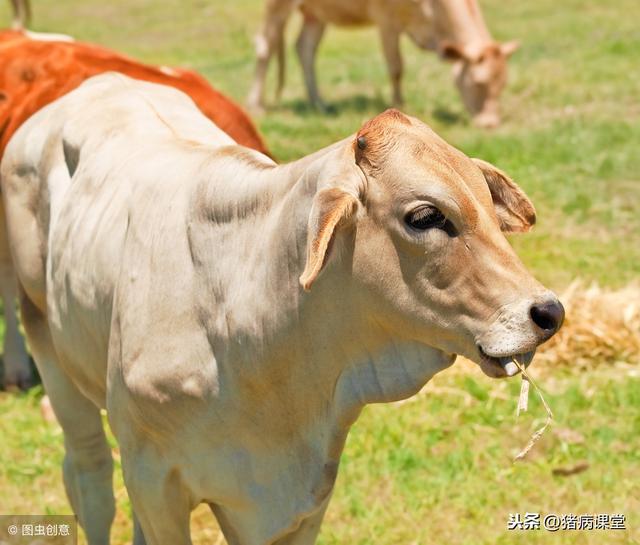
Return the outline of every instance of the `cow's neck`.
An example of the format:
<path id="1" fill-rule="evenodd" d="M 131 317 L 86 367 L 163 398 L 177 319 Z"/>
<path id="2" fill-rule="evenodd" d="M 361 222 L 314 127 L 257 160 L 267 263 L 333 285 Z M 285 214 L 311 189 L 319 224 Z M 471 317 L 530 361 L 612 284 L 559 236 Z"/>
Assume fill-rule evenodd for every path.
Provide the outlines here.
<path id="1" fill-rule="evenodd" d="M 217 292 L 221 296 L 211 302 L 218 314 L 210 320 L 209 333 L 213 347 L 224 347 L 224 354 L 217 350 L 216 357 L 226 359 L 239 381 L 237 391 L 243 387 L 253 396 L 265 384 L 271 395 L 279 390 L 283 399 L 273 398 L 276 406 L 286 399 L 287 411 L 299 403 L 295 418 L 315 418 L 320 410 L 347 427 L 366 403 L 398 400 L 413 394 L 436 372 L 450 362 L 439 352 L 423 345 L 397 339 L 363 311 L 362 300 L 366 298 L 352 282 L 349 264 L 349 236 L 339 240 L 332 259 L 310 292 L 303 292 L 298 280 L 305 266 L 308 220 L 314 196 L 327 173 L 335 171 L 334 165 L 344 160 L 348 139 L 313 155 L 287 165 L 259 170 L 246 178 L 252 182 L 235 201 L 236 210 L 229 211 L 224 201 L 218 202 L 215 210 L 209 210 L 215 231 L 230 231 L 224 238 L 230 247 L 221 249 L 243 257 L 236 271 L 220 271 L 216 262 L 205 268 L 217 285 L 203 286 L 203 292 Z M 244 183 L 245 173 L 235 167 L 238 184 Z M 230 214 L 239 218 L 227 228 L 224 224 Z M 251 354 L 252 361 L 238 365 L 244 354 Z M 219 286 L 220 278 L 224 278 L 225 286 Z"/>
<path id="2" fill-rule="evenodd" d="M 467 2 L 454 2 L 447 0 L 437 0 L 433 3 L 435 15 L 436 32 L 439 40 L 449 40 L 462 45 L 483 45 L 491 42 L 492 38 L 476 0 L 467 0 Z"/>
<path id="3" fill-rule="evenodd" d="M 196 216 L 202 219 L 190 227 L 190 245 L 199 280 L 198 293 L 203 295 L 200 313 L 215 358 L 219 388 L 211 415 L 225 415 L 214 426 L 250 460 L 249 467 L 269 476 L 259 483 L 247 476 L 238 492 L 244 501 L 255 502 L 252 522 L 260 536 L 272 536 L 322 508 L 332 490 L 348 430 L 365 404 L 404 398 L 416 392 L 436 373 L 452 361 L 429 347 L 393 339 L 377 322 L 362 312 L 349 269 L 349 238 L 345 237 L 309 293 L 302 290 L 298 279 L 305 266 L 308 217 L 320 179 L 344 156 L 344 142 L 302 160 L 282 167 L 257 168 L 250 172 L 231 162 L 232 170 L 224 174 L 225 184 L 236 180 L 240 191 L 235 193 L 235 210 L 219 190 L 204 191 L 219 199 L 213 208 L 210 201 Z M 258 490 L 275 510 L 260 509 Z M 227 251 L 234 259 L 223 259 Z M 249 178 L 252 187 L 243 186 Z"/>

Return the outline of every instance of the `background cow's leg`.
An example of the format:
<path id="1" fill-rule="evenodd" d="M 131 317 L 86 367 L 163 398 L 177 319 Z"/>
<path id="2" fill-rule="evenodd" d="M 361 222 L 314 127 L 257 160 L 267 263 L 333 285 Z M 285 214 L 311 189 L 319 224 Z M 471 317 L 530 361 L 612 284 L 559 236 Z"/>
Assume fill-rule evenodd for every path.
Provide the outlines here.
<path id="1" fill-rule="evenodd" d="M 11 0 L 12 5 L 14 14 L 12 24 L 13 29 L 21 29 L 25 27 L 30 21 L 31 16 L 31 12 L 29 0 Z"/>
<path id="2" fill-rule="evenodd" d="M 6 269 L 4 263 L 0 263 L 0 289 L 4 306 L 5 332 L 3 353 L 5 386 L 10 385 L 16 385 L 23 389 L 29 388 L 33 383 L 33 375 L 24 339 L 20 331 L 16 307 L 16 279 L 10 264 Z"/>
<path id="3" fill-rule="evenodd" d="M 22 23 L 19 12 L 20 8 L 19 4 L 19 0 L 11 0 L 11 3 L 13 10 L 12 29 L 22 29 Z"/>
<path id="4" fill-rule="evenodd" d="M 161 455 L 150 453 L 154 447 L 146 445 L 138 449 L 125 448 L 123 443 L 121 450 L 124 479 L 136 517 L 133 524 L 138 524 L 143 533 L 145 541 L 139 542 L 151 545 L 191 545 L 190 528 L 191 505 L 188 493 L 182 485 L 179 475 Z"/>
<path id="5" fill-rule="evenodd" d="M 109 545 L 110 528 L 115 514 L 115 504 L 112 485 L 112 475 L 113 465 L 111 451 L 105 436 L 99 409 L 83 395 L 60 369 L 46 320 L 37 308 L 22 293 L 21 304 L 23 321 L 33 354 L 56 416 L 64 432 L 65 454 L 63 473 L 66 491 L 72 506 L 86 535 L 89 545 Z"/>
<path id="6" fill-rule="evenodd" d="M 279 62 L 277 96 L 279 98 L 284 81 L 285 62 L 284 35 L 285 26 L 294 4 L 294 0 L 269 0 L 266 6 L 264 23 L 256 38 L 255 46 L 257 60 L 253 83 L 247 101 L 248 107 L 255 111 L 264 108 L 264 88 L 269 62 L 274 52 L 278 54 Z"/>
<path id="7" fill-rule="evenodd" d="M 28 355 L 23 337 L 19 329 L 19 324 L 16 307 L 17 281 L 12 262 L 6 230 L 4 207 L 0 204 L 0 294 L 3 300 L 5 321 L 5 332 L 3 353 L 4 369 L 4 379 L 5 385 L 17 385 L 22 388 L 27 388 L 33 383 L 33 376 Z"/>
<path id="8" fill-rule="evenodd" d="M 380 28 L 381 37 L 383 49 L 387 64 L 392 86 L 392 101 L 395 106 L 399 106 L 403 104 L 403 99 L 401 87 L 401 82 L 403 70 L 403 63 L 400 48 L 400 34 L 395 28 L 383 25 Z"/>
<path id="9" fill-rule="evenodd" d="M 318 46 L 325 30 L 326 24 L 313 17 L 305 14 L 302 28 L 296 43 L 296 49 L 302 68 L 306 87 L 310 103 L 315 107 L 323 111 L 327 110 L 319 95 L 316 78 L 315 61 Z"/>

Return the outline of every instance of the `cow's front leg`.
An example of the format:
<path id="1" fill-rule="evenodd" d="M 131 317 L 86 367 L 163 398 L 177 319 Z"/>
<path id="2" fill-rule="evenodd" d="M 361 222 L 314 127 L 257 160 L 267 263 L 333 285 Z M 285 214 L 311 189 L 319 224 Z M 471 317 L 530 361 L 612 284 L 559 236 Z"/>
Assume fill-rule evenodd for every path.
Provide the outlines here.
<path id="1" fill-rule="evenodd" d="M 274 542 L 273 545 L 311 545 L 315 544 L 324 516 L 330 500 L 331 495 L 329 495 L 318 509 L 318 510 L 302 521 L 298 528 Z"/>
<path id="2" fill-rule="evenodd" d="M 400 34 L 394 27 L 384 25 L 380 27 L 380 31 L 383 49 L 387 64 L 392 86 L 392 101 L 395 106 L 399 106 L 403 104 L 403 99 L 401 85 L 403 70 L 403 63 L 400 48 Z"/>
<path id="3" fill-rule="evenodd" d="M 134 522 L 134 545 L 166 545 L 191 545 L 190 522 L 191 505 L 188 493 L 182 483 L 178 472 L 164 458 L 148 453 L 153 447 L 149 446 L 148 449 L 141 449 L 137 452 L 122 449 L 122 463 L 124 478 L 135 515 Z"/>
<path id="4" fill-rule="evenodd" d="M 143 530 L 137 517 L 134 512 L 133 517 L 133 545 L 147 545 L 147 542 L 144 536 Z"/>
<path id="5" fill-rule="evenodd" d="M 304 21 L 301 31 L 296 43 L 296 48 L 303 72 L 304 79 L 310 103 L 321 111 L 325 111 L 326 107 L 320 97 L 316 81 L 315 60 L 318 46 L 323 35 L 326 25 L 317 19 L 305 14 Z"/>

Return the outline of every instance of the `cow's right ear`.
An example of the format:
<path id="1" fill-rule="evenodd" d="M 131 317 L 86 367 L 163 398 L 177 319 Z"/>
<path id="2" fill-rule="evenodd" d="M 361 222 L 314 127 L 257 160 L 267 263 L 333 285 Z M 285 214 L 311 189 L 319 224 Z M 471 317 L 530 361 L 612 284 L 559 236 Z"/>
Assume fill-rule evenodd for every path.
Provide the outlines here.
<path id="1" fill-rule="evenodd" d="M 345 226 L 353 219 L 358 208 L 358 200 L 354 196 L 339 188 L 329 188 L 321 190 L 315 195 L 310 215 L 307 242 L 307 259 L 305 268 L 299 280 L 305 291 L 309 290 L 328 260 L 336 234 L 338 229 Z"/>
<path id="2" fill-rule="evenodd" d="M 493 165 L 480 159 L 475 158 L 471 159 L 481 171 L 485 178 L 494 204 L 496 215 L 502 231 L 506 233 L 527 232 L 532 228 L 536 221 L 536 214 L 534 206 L 523 190 L 505 173 Z"/>

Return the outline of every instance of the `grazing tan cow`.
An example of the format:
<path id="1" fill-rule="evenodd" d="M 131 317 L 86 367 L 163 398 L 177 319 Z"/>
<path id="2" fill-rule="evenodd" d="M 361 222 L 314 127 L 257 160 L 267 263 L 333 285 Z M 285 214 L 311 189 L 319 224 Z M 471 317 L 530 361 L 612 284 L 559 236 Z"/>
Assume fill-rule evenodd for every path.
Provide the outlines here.
<path id="1" fill-rule="evenodd" d="M 146 65 L 102 47 L 73 41 L 67 37 L 60 42 L 61 35 L 39 34 L 11 31 L 0 31 L 0 159 L 7 143 L 15 131 L 32 115 L 41 108 L 80 85 L 85 79 L 103 72 L 115 70 L 133 77 L 177 87 L 191 96 L 206 115 L 241 144 L 268 154 L 268 150 L 250 118 L 236 104 L 213 88 L 199 75 L 191 71 L 178 68 L 157 67 Z M 15 306 L 15 281 L 4 229 L 4 213 L 0 208 L 0 294 L 3 300 L 6 327 L 3 358 L 5 367 L 4 386 L 16 385 L 26 389 L 32 382 L 33 378 L 25 345 L 19 330 Z"/>
<path id="2" fill-rule="evenodd" d="M 561 325 L 564 310 L 554 295 L 537 282 L 518 259 L 501 231 L 528 231 L 536 216 L 531 202 L 507 175 L 484 161 L 468 159 L 417 120 L 392 110 L 375 117 L 349 138 L 282 167 L 260 153 L 241 147 L 200 113 L 188 96 L 170 88 L 109 74 L 93 78 L 30 118 L 10 141 L 1 165 L 2 188 L 21 290 L 24 323 L 41 375 L 65 434 L 64 482 L 90 545 L 107 543 L 114 512 L 111 451 L 104 437 L 99 409 L 105 407 L 120 448 L 124 477 L 137 519 L 135 543 L 162 544 L 189 545 L 189 512 L 203 501 L 212 508 L 230 545 L 310 545 L 314 542 L 333 488 L 346 435 L 365 404 L 398 400 L 414 394 L 436 373 L 451 365 L 458 353 L 472 359 L 492 378 L 515 374 L 512 355 L 529 362 L 538 345 L 553 335 Z"/>
<path id="3" fill-rule="evenodd" d="M 256 41 L 257 64 L 253 85 L 248 98 L 248 106 L 257 110 L 264 106 L 264 85 L 268 64 L 273 54 L 277 52 L 279 61 L 278 96 L 284 82 L 284 29 L 291 12 L 298 6 L 304 15 L 303 26 L 296 45 L 310 102 L 321 109 L 325 108 L 318 92 L 315 73 L 315 58 L 317 49 L 327 24 L 346 26 L 374 25 L 378 27 L 393 89 L 393 103 L 402 104 L 401 80 L 403 69 L 399 38 L 405 33 L 419 48 L 439 51 L 443 57 L 454 62 L 454 78 L 466 107 L 479 127 L 494 127 L 500 123 L 498 100 L 506 82 L 507 59 L 517 48 L 517 42 L 497 43 L 491 36 L 476 0 L 266 0 L 265 20 Z"/>

